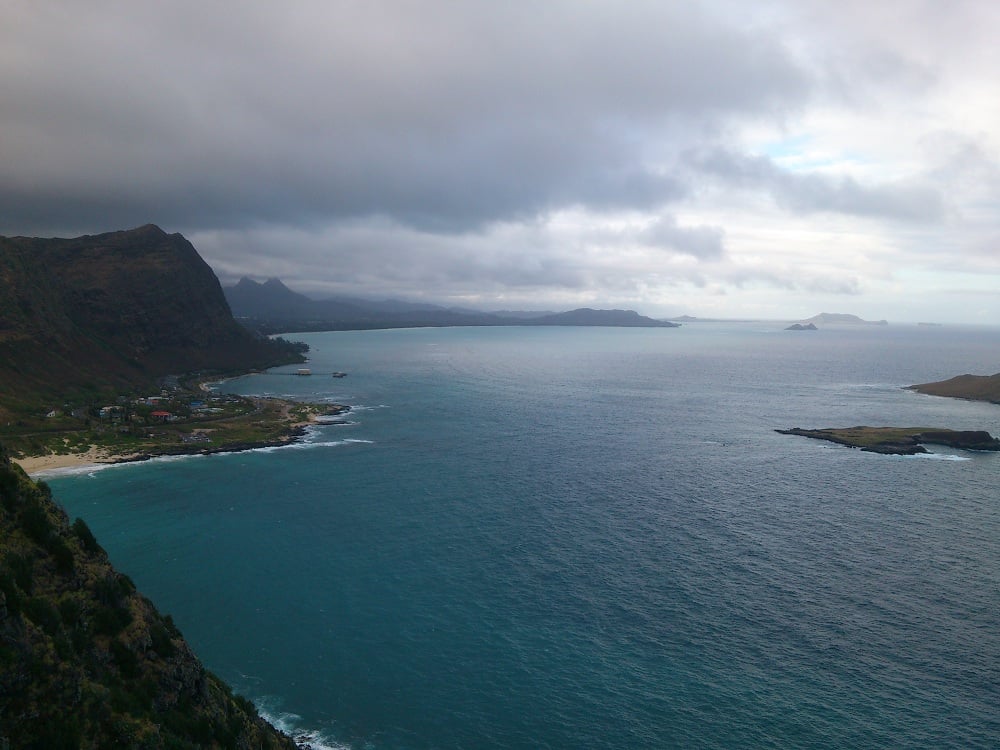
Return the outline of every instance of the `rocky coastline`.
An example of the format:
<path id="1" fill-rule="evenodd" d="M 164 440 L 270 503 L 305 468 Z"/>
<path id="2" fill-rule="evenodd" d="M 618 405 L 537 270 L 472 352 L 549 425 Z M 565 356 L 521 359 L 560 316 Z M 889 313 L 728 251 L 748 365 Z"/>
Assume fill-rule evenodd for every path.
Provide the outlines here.
<path id="1" fill-rule="evenodd" d="M 187 445 L 165 446 L 155 450 L 111 458 L 106 463 L 115 464 L 141 462 L 165 456 L 201 455 L 205 456 L 226 453 L 234 453 L 265 448 L 278 447 L 291 444 L 299 441 L 307 434 L 308 428 L 314 424 L 339 424 L 343 422 L 330 421 L 328 422 L 312 422 L 305 424 L 298 424 L 291 427 L 281 436 L 273 439 L 252 441 L 242 441 L 207 447 L 199 447 L 195 445 Z M 338 414 L 347 412 L 350 407 L 342 406 Z"/>

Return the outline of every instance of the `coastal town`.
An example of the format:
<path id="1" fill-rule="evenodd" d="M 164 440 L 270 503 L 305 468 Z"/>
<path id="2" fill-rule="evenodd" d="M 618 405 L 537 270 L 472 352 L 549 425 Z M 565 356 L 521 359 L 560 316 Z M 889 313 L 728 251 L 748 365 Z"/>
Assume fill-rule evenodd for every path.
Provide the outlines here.
<path id="1" fill-rule="evenodd" d="M 90 464 L 145 460 L 159 455 L 203 454 L 233 451 L 284 444 L 302 435 L 306 427 L 320 420 L 327 422 L 349 409 L 340 404 L 314 404 L 267 397 L 250 397 L 217 392 L 211 389 L 211 381 L 199 380 L 183 382 L 177 377 L 163 378 L 159 392 L 142 394 L 125 394 L 86 403 L 68 402 L 53 407 L 31 419 L 23 419 L 3 425 L 3 439 L 17 462 L 29 473 Z"/>

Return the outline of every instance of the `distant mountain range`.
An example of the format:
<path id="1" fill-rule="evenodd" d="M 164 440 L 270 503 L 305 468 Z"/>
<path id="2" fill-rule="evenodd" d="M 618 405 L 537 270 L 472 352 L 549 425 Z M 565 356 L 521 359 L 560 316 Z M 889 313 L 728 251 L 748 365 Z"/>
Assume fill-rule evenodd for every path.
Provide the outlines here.
<path id="1" fill-rule="evenodd" d="M 261 283 L 244 277 L 235 285 L 223 289 L 234 315 L 250 327 L 263 333 L 276 333 L 296 331 L 343 330 L 415 327 L 470 326 L 520 326 L 533 325 L 556 326 L 676 327 L 676 323 L 649 318 L 631 310 L 597 310 L 585 308 L 558 313 L 552 312 L 512 311 L 484 312 L 390 299 L 377 301 L 346 297 L 316 300 L 291 290 L 277 278 Z"/>
<path id="2" fill-rule="evenodd" d="M 0 238 L 0 414 L 13 404 L 42 398 L 61 399 L 73 391 L 148 386 L 161 376 L 201 370 L 227 371 L 260 368 L 301 359 L 289 345 L 254 335 L 234 320 L 215 274 L 185 238 L 149 225 L 135 229 L 72 239 Z"/>

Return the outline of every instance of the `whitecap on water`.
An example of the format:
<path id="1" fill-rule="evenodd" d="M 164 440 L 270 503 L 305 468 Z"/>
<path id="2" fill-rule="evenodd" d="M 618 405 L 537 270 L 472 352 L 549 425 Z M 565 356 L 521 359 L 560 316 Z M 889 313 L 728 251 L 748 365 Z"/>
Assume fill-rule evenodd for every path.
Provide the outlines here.
<path id="1" fill-rule="evenodd" d="M 301 747 L 307 747 L 313 750 L 352 750 L 349 745 L 338 742 L 319 730 L 307 729 L 300 726 L 301 716 L 293 713 L 282 713 L 274 714 L 259 705 L 257 705 L 259 714 L 274 727 L 288 735 Z"/>

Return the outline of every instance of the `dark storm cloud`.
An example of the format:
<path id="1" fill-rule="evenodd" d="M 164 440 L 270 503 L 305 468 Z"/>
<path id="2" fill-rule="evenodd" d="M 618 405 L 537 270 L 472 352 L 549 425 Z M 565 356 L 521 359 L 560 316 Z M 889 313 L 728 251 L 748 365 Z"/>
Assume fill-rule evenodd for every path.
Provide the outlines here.
<path id="1" fill-rule="evenodd" d="M 36 231 L 47 227 L 97 229 L 155 222 L 184 229 L 251 226 L 262 223 L 297 225 L 376 215 L 439 232 L 459 231 L 496 221 L 529 218 L 570 205 L 600 210 L 655 207 L 685 194 L 686 186 L 664 172 L 678 145 L 716 131 L 732 117 L 771 115 L 802 105 L 808 82 L 782 44 L 762 31 L 744 32 L 690 4 L 553 2 L 542 5 L 452 2 L 238 4 L 97 2 L 87 6 L 43 1 L 14 3 L 0 26 L 0 83 L 3 99 L 0 231 Z"/>
<path id="2" fill-rule="evenodd" d="M 674 217 L 661 217 L 640 234 L 640 239 L 648 244 L 706 260 L 718 260 L 724 256 L 724 231 L 718 227 L 680 227 Z"/>
<path id="3" fill-rule="evenodd" d="M 917 222 L 934 222 L 942 219 L 945 211 L 943 198 L 936 189 L 915 182 L 865 185 L 851 177 L 827 175 L 815 172 L 795 172 L 781 168 L 767 157 L 742 155 L 719 149 L 706 152 L 688 155 L 686 161 L 697 170 L 721 180 L 728 186 L 767 191 L 778 204 L 795 213 L 830 212 Z"/>
<path id="4" fill-rule="evenodd" d="M 298 287 L 501 304 L 519 297 L 530 305 L 673 304 L 685 288 L 762 310 L 782 303 L 766 295 L 865 294 L 925 283 L 927 267 L 997 272 L 995 40 L 1000 13 L 992 3 L 873 3 L 868 0 L 764 0 L 487 2 L 483 0 L 320 0 L 196 2 L 192 0 L 8 0 L 0 5 L 0 234 L 74 235 L 153 223 L 186 234 L 226 282 L 247 274 L 280 277 Z"/>

